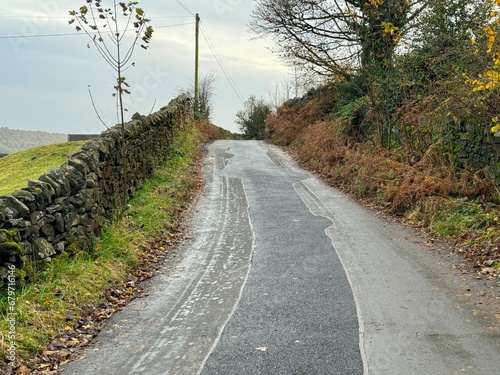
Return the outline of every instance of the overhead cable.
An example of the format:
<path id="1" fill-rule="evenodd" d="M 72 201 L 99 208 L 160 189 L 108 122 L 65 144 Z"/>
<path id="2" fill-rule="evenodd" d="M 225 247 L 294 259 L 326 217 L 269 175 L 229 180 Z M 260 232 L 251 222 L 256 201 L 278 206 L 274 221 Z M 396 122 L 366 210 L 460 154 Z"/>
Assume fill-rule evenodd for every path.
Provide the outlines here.
<path id="1" fill-rule="evenodd" d="M 87 35 L 87 34 L 79 32 L 75 32 L 71 33 L 49 34 L 24 35 L 18 35 L 0 36 L 0 39 L 6 39 L 31 38 L 54 37 L 68 36 L 83 35 Z M 166 28 L 180 26 L 188 25 L 192 25 L 195 23 L 193 22 L 187 22 L 189 23 L 174 24 L 170 25 L 154 26 L 154 29 Z M 88 34 L 94 35 L 99 33 L 95 32 L 89 32 Z M 125 30 L 121 30 L 122 33 Z"/>
<path id="2" fill-rule="evenodd" d="M 209 39 L 208 36 L 200 22 L 200 28 L 205 39 L 208 45 L 218 64 L 227 80 L 235 93 L 238 97 L 242 104 L 244 104 L 244 101 L 239 91 L 234 83 L 216 51 L 213 45 Z"/>
<path id="3" fill-rule="evenodd" d="M 38 18 L 45 19 L 68 19 L 71 17 L 69 16 L 52 16 L 41 14 L 30 15 L 0 15 L 0 18 L 6 18 L 27 19 L 40 19 Z M 165 19 L 184 18 L 191 18 L 191 16 L 153 16 L 152 19 Z"/>
<path id="4" fill-rule="evenodd" d="M 185 10 L 189 13 L 194 16 L 195 14 L 188 9 L 180 0 L 176 0 L 177 3 Z"/>

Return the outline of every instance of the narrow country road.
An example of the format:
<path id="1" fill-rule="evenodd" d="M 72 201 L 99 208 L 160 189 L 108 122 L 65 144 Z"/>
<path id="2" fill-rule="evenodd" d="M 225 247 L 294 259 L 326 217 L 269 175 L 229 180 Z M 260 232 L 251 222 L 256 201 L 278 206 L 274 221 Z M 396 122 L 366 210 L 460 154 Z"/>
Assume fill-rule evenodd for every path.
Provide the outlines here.
<path id="1" fill-rule="evenodd" d="M 498 287 L 476 297 L 484 285 L 453 268 L 451 256 L 442 254 L 399 224 L 382 219 L 300 169 L 279 149 L 257 141 L 218 141 L 210 146 L 205 165 L 206 186 L 197 204 L 190 231 L 192 238 L 184 247 L 181 260 L 149 282 L 149 296 L 135 300 L 111 319 L 81 359 L 64 365 L 62 374 L 88 374 L 259 375 L 382 374 L 386 375 L 457 374 L 496 375 L 500 373 L 500 344 Z"/>

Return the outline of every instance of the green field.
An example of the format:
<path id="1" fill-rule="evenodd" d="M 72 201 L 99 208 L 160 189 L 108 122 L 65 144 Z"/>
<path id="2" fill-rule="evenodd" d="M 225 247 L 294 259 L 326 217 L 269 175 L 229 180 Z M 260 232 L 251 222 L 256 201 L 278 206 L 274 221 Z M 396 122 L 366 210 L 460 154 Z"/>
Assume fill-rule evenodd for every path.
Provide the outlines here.
<path id="1" fill-rule="evenodd" d="M 44 173 L 63 164 L 69 156 L 81 148 L 86 141 L 80 141 L 76 142 L 70 142 L 37 147 L 15 153 L 0 159 L 0 196 L 12 193 L 14 191 L 26 187 L 29 179 L 37 179 Z"/>

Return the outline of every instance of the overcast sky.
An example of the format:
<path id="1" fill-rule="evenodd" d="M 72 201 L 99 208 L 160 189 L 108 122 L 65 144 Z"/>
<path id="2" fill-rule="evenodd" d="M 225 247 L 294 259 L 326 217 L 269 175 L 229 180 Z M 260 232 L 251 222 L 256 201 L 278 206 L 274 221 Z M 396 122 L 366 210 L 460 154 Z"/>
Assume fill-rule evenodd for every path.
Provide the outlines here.
<path id="1" fill-rule="evenodd" d="M 105 129 L 95 114 L 88 92 L 89 85 L 99 113 L 106 123 L 113 125 L 117 122 L 113 94 L 114 73 L 99 54 L 95 47 L 87 48 L 89 38 L 81 31 L 79 35 L 51 36 L 55 34 L 76 34 L 74 27 L 68 25 L 68 11 L 85 4 L 85 0 L 17 0 L 0 5 L 0 53 L 2 57 L 0 87 L 0 127 L 63 133 L 98 133 Z M 155 31 L 148 50 L 136 49 L 133 59 L 136 65 L 124 74 L 131 85 L 132 95 L 127 98 L 128 116 L 136 112 L 148 115 L 156 99 L 155 111 L 178 95 L 179 90 L 188 88 L 194 82 L 194 14 L 199 13 L 201 20 L 200 45 L 200 78 L 213 72 L 217 79 L 215 83 L 214 109 L 212 121 L 217 125 L 236 132 L 238 127 L 234 122 L 236 112 L 242 108 L 242 101 L 253 95 L 268 99 L 268 93 L 289 77 L 289 69 L 283 66 L 267 48 L 272 46 L 272 41 L 252 39 L 256 36 L 247 31 L 254 0 L 143 0 L 138 3 L 145 11 Z M 213 52 L 215 52 L 236 89 L 228 81 Z M 110 4 L 111 0 L 104 0 L 103 5 Z"/>

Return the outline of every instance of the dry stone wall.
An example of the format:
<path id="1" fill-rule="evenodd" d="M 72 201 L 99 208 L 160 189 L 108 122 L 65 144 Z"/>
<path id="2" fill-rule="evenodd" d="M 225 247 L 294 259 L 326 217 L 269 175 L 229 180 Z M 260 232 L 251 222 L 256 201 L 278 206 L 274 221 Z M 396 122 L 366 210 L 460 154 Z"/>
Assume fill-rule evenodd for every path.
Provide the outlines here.
<path id="1" fill-rule="evenodd" d="M 7 271 L 14 265 L 19 271 L 38 261 L 48 261 L 52 257 L 65 252 L 70 254 L 82 250 L 90 249 L 94 238 L 101 235 L 104 224 L 112 220 L 116 212 L 122 209 L 124 200 L 132 196 L 138 187 L 158 165 L 162 164 L 169 156 L 171 149 L 171 143 L 177 131 L 183 128 L 191 116 L 189 98 L 180 96 L 159 111 L 146 117 L 134 116 L 134 120 L 126 124 L 124 128 L 116 126 L 104 132 L 98 137 L 87 143 L 61 166 L 42 175 L 36 180 L 30 180 L 27 187 L 0 197 L 0 278 L 2 284 L 7 276 Z"/>
<path id="2" fill-rule="evenodd" d="M 473 126 L 466 123 L 462 123 L 452 129 L 453 139 L 450 143 L 456 159 L 456 163 L 458 167 L 473 170 L 483 169 L 487 166 L 491 174 L 495 179 L 498 185 L 500 183 L 500 138 L 493 136 L 490 132 L 488 128 Z"/>
<path id="3" fill-rule="evenodd" d="M 68 137 L 68 142 L 79 141 L 91 140 L 98 137 L 100 135 L 96 134 L 68 134 L 67 139 Z"/>

